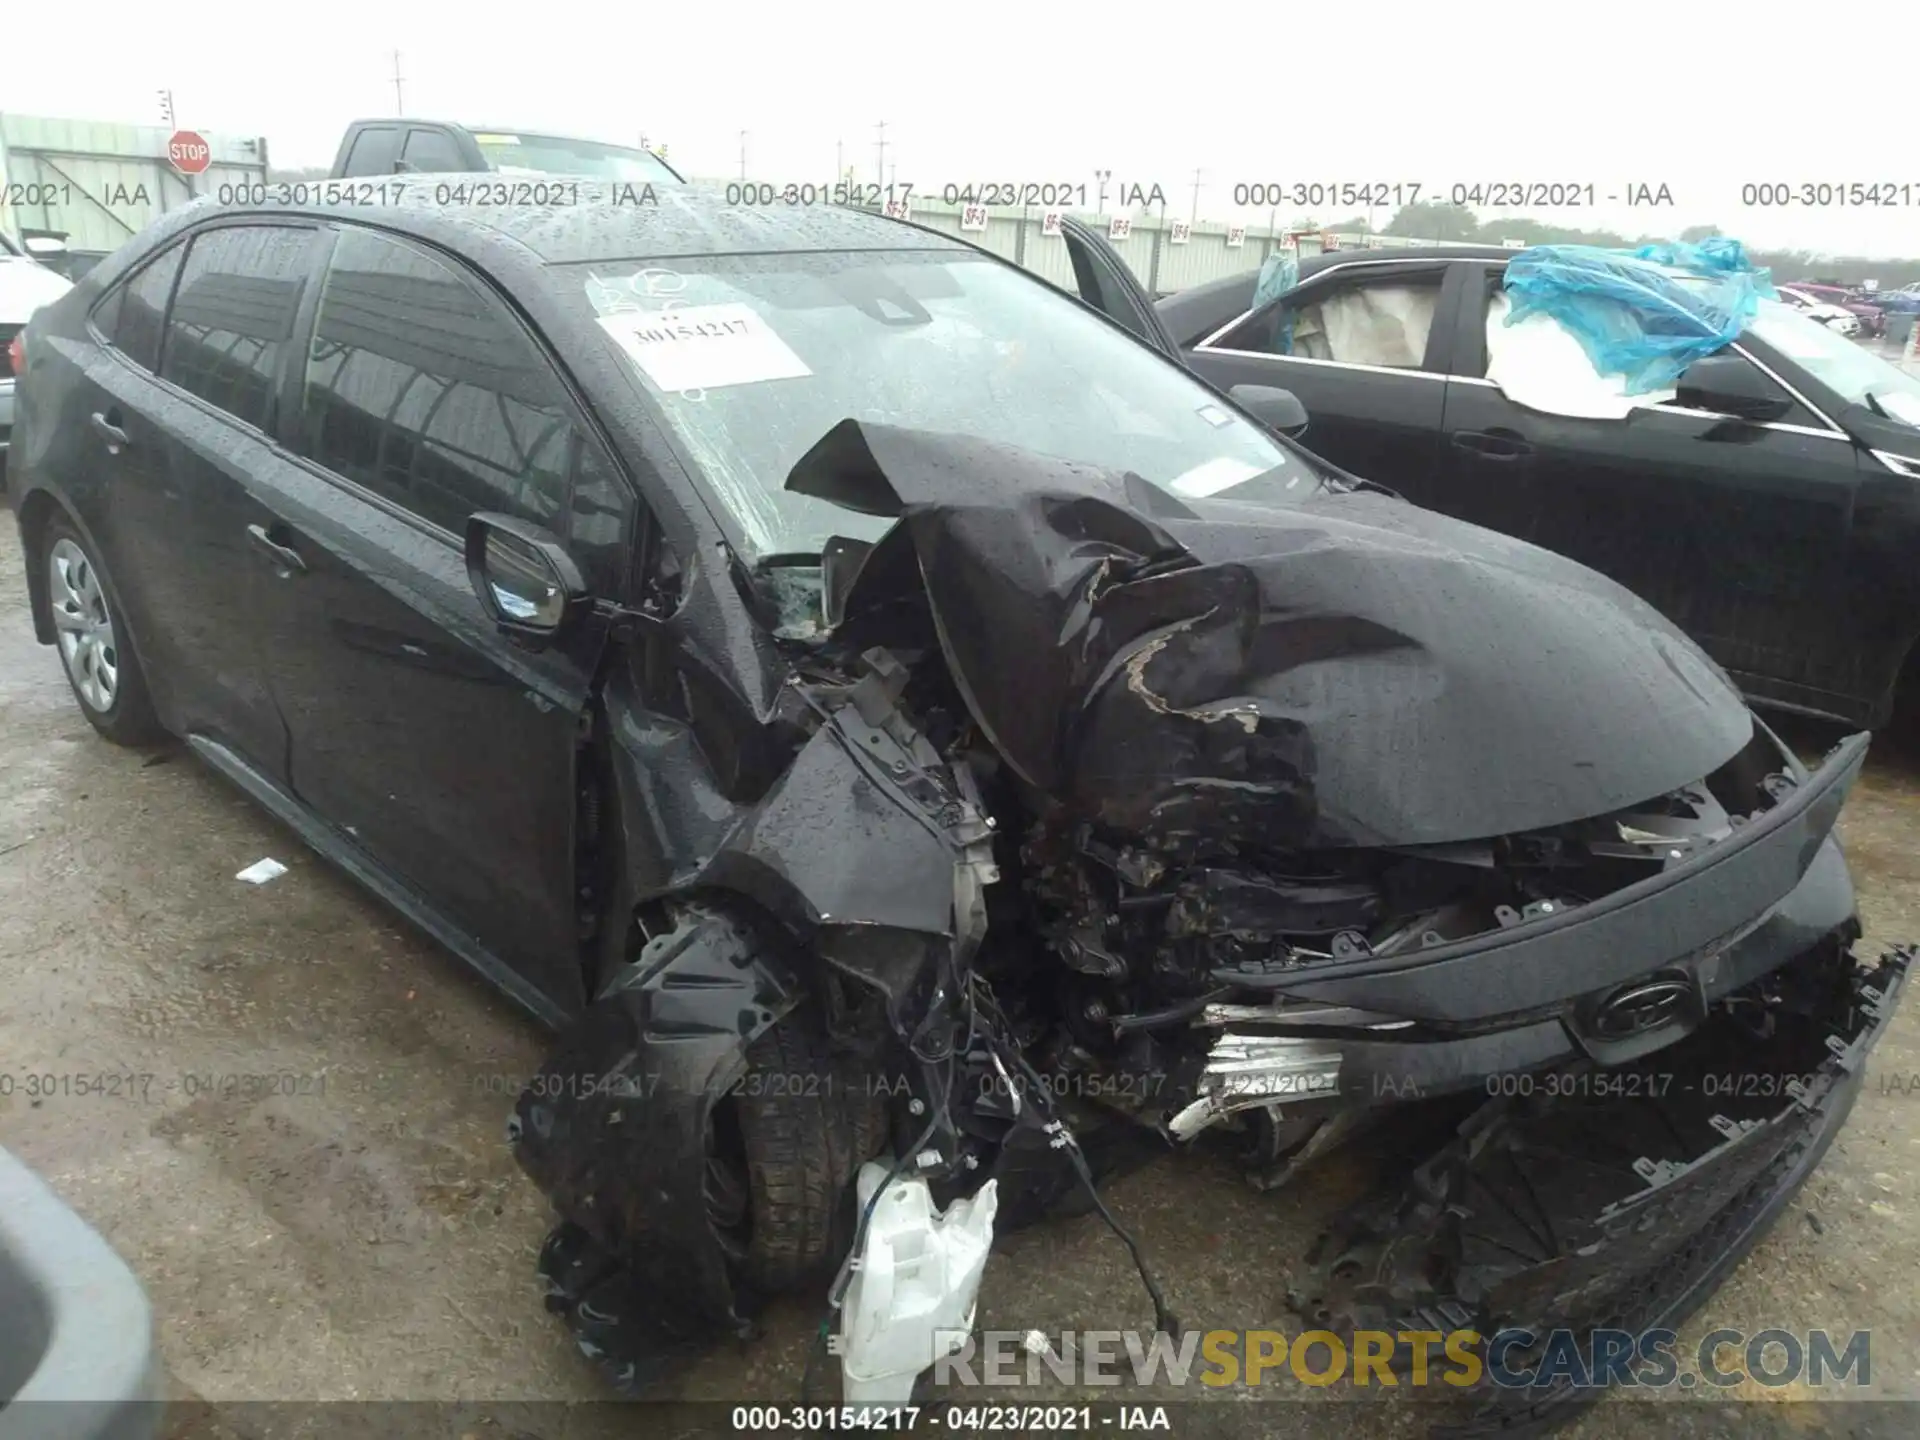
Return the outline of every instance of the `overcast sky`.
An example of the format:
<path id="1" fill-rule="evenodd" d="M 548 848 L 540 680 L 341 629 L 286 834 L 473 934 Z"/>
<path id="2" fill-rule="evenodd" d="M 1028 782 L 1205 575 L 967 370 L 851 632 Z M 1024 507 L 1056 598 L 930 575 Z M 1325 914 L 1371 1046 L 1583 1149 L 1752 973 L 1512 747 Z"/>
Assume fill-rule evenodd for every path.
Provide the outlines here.
<path id="1" fill-rule="evenodd" d="M 1082 8 L 984 0 L 946 8 L 831 0 L 802 5 L 598 6 L 562 0 L 490 8 L 347 0 L 289 8 L 220 0 L 173 6 L 93 0 L 80 9 L 17 0 L 0 29 L 0 110 L 158 124 L 157 88 L 172 88 L 181 125 L 267 137 L 277 165 L 326 165 L 349 119 L 394 113 L 393 51 L 400 51 L 405 114 L 668 144 L 672 161 L 689 174 L 737 176 L 744 130 L 748 174 L 755 179 L 830 180 L 838 155 L 870 180 L 883 119 L 891 178 L 924 191 L 967 180 L 1087 183 L 1104 167 L 1120 182 L 1162 186 L 1172 214 L 1188 214 L 1198 167 L 1200 217 L 1267 224 L 1268 212 L 1235 213 L 1233 186 L 1268 180 L 1420 183 L 1428 199 L 1454 185 L 1496 181 L 1593 183 L 1598 209 L 1527 212 L 1564 223 L 1663 235 L 1708 222 L 1752 245 L 1920 256 L 1920 6 L 1838 0 L 1798 13 L 1788 39 L 1758 11 L 1500 7 L 1475 20 L 1457 6 L 1240 3 Z M 1805 181 L 1905 185 L 1907 204 L 1886 209 L 1743 206 L 1742 184 Z M 1604 197 L 1666 184 L 1672 207 L 1634 210 Z"/>

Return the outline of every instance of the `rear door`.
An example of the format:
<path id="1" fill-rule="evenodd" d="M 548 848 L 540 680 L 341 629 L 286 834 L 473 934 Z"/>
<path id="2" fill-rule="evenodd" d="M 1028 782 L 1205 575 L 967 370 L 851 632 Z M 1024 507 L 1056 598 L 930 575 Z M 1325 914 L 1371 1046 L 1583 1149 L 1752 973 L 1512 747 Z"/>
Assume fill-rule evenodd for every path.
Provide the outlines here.
<path id="1" fill-rule="evenodd" d="M 546 352 L 489 284 L 450 260 L 385 233 L 342 226 L 302 330 L 309 334 L 281 438 L 301 462 L 286 469 L 268 503 L 288 582 L 279 589 L 267 674 L 290 731 L 292 783 L 297 795 L 461 931 L 565 1012 L 583 1002 L 574 873 L 575 759 L 599 649 L 593 638 L 535 655 L 511 646 L 488 620 L 470 589 L 461 544 L 469 514 L 503 510 L 569 537 L 573 514 L 619 515 L 623 541 L 635 510 L 624 484 Z M 578 557 L 598 594 L 619 595 L 618 556 L 602 548 Z"/>
<path id="2" fill-rule="evenodd" d="M 1292 390 L 1306 408 L 1309 422 L 1300 443 L 1339 467 L 1425 503 L 1431 492 L 1444 404 L 1444 326 L 1435 323 L 1441 308 L 1448 266 L 1438 261 L 1357 261 L 1324 269 L 1278 298 L 1200 342 L 1188 353 L 1191 368 L 1224 392 L 1244 383 Z"/>
<path id="3" fill-rule="evenodd" d="M 1757 695 L 1820 706 L 1821 653 L 1836 644 L 1835 617 L 1845 612 L 1847 536 L 1859 478 L 1851 440 L 1772 369 L 1734 347 L 1791 408 L 1778 422 L 1750 423 L 1674 401 L 1630 406 L 1622 417 L 1567 414 L 1518 403 L 1487 375 L 1487 323 L 1500 324 L 1497 267 L 1480 267 L 1483 279 L 1463 296 L 1462 329 L 1445 403 L 1446 465 L 1438 507 L 1532 541 L 1607 574 L 1662 610 Z"/>
<path id="4" fill-rule="evenodd" d="M 285 777 L 285 731 L 263 676 L 259 569 L 247 530 L 268 518 L 257 497 L 262 475 L 276 463 L 271 433 L 280 374 L 319 233 L 312 225 L 247 223 L 204 227 L 149 262 L 93 318 L 104 334 L 111 326 L 113 353 L 105 352 L 95 375 L 100 391 L 87 419 L 101 453 L 122 475 L 107 508 L 128 601 L 170 722 L 184 731 L 217 741 L 267 777 Z"/>

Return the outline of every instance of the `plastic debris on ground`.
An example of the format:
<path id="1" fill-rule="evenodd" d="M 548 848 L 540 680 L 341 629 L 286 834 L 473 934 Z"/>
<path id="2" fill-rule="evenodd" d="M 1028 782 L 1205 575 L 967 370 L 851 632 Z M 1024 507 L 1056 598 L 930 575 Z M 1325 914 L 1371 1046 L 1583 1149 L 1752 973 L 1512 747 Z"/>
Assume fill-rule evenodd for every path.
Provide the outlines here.
<path id="1" fill-rule="evenodd" d="M 1724 348 L 1754 319 L 1759 299 L 1776 294 L 1766 270 L 1751 268 L 1738 242 L 1716 237 L 1698 245 L 1679 243 L 1644 246 L 1632 252 L 1580 245 L 1544 245 L 1521 251 L 1507 266 L 1504 287 L 1513 307 L 1505 323 L 1516 326 L 1535 314 L 1548 314 L 1577 339 L 1599 373 L 1623 375 L 1626 395 L 1635 395 L 1670 387 L 1689 363 Z"/>
<path id="2" fill-rule="evenodd" d="M 257 861 L 237 872 L 235 876 L 236 880 L 255 885 L 263 885 L 287 873 L 287 867 L 275 859 L 268 857 Z"/>

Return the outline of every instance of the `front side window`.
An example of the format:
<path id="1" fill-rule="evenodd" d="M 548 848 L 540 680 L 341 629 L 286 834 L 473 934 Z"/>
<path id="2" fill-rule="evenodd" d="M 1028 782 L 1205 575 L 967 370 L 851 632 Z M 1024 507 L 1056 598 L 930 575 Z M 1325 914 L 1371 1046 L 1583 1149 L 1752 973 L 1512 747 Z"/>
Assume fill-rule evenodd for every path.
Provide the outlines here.
<path id="1" fill-rule="evenodd" d="M 400 241 L 366 231 L 345 230 L 338 240 L 321 293 L 303 388 L 302 446 L 321 465 L 454 534 L 462 533 L 469 514 L 498 510 L 565 532 L 569 480 L 580 441 L 561 389 L 546 360 L 492 294 L 448 264 Z"/>
<path id="2" fill-rule="evenodd" d="M 738 524 L 753 555 L 817 553 L 831 535 L 872 538 L 886 523 L 782 488 L 794 463 L 833 426 L 848 418 L 955 434 L 1024 447 L 1050 456 L 1138 475 L 1177 494 L 1270 504 L 1305 498 L 1321 483 L 1318 472 L 1184 370 L 1055 290 L 1010 266 L 968 253 L 936 250 L 703 257 L 637 268 L 634 263 L 559 266 L 659 407 L 696 472 Z"/>
<path id="3" fill-rule="evenodd" d="M 396 127 L 381 126 L 364 129 L 354 139 L 343 174 L 350 176 L 383 175 L 393 173 L 401 141 L 401 131 Z"/>
<path id="4" fill-rule="evenodd" d="M 272 402 L 284 348 L 292 335 L 316 231 L 278 226 L 234 226 L 200 232 L 191 240 L 169 312 L 160 372 L 163 377 L 243 421 L 263 430 L 270 428 Z"/>
<path id="5" fill-rule="evenodd" d="M 467 168 L 454 141 L 442 131 L 422 129 L 412 129 L 409 134 L 402 157 L 406 168 L 418 172 L 457 172 Z"/>

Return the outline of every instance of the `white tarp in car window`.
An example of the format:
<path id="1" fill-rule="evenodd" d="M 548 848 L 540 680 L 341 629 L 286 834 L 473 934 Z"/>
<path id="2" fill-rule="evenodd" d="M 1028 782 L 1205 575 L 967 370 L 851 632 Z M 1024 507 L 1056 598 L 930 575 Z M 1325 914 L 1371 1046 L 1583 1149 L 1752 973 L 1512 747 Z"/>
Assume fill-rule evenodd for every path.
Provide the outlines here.
<path id="1" fill-rule="evenodd" d="M 1671 388 L 1630 396 L 1625 393 L 1627 377 L 1620 373 L 1600 375 L 1578 340 L 1547 313 L 1537 312 L 1513 326 L 1505 324 L 1511 305 L 1506 295 L 1497 293 L 1492 297 L 1486 324 L 1488 376 L 1514 403 L 1537 411 L 1580 418 L 1624 419 L 1633 408 L 1672 401 L 1676 392 Z"/>
<path id="2" fill-rule="evenodd" d="M 1294 320 L 1292 353 L 1313 358 L 1400 368 L 1417 368 L 1423 360 L 1439 291 L 1437 286 L 1374 286 L 1337 293 L 1301 309 Z"/>

